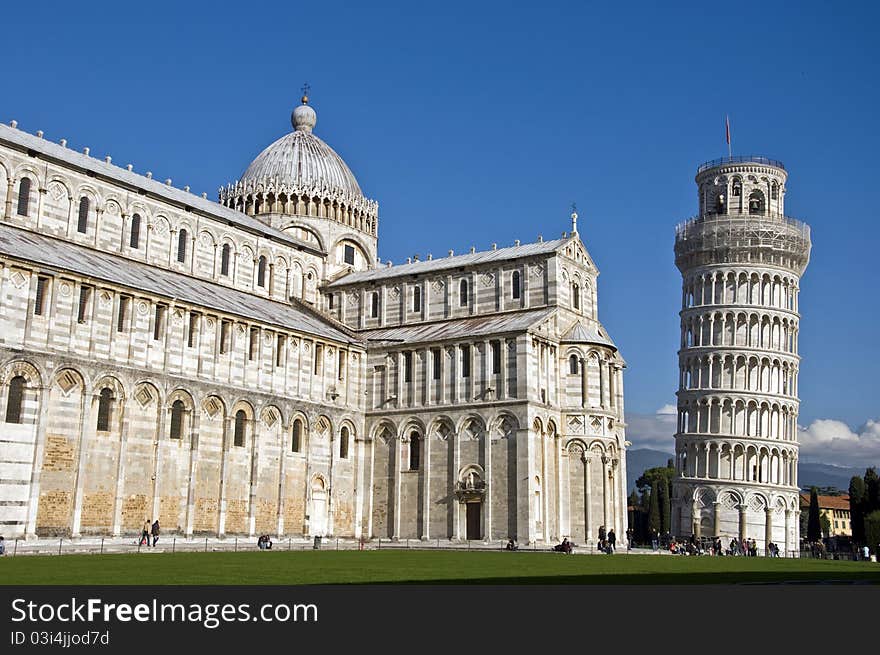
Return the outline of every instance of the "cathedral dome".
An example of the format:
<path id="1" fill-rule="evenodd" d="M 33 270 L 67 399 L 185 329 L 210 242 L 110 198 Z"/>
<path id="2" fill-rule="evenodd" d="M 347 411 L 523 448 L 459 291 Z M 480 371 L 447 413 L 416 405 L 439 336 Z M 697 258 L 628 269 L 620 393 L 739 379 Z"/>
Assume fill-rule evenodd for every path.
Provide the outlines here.
<path id="1" fill-rule="evenodd" d="M 326 143 L 312 132 L 318 118 L 316 112 L 308 104 L 308 97 L 303 95 L 302 102 L 290 115 L 294 131 L 277 140 L 260 153 L 247 168 L 238 182 L 221 189 L 220 200 L 222 204 L 251 215 L 270 214 L 300 215 L 333 218 L 341 214 L 353 217 L 355 226 L 369 233 L 374 232 L 378 206 L 374 201 L 365 198 L 354 175 L 343 159 Z M 362 219 L 365 227 L 360 228 Z"/>
<path id="2" fill-rule="evenodd" d="M 280 138 L 264 150 L 248 167 L 241 178 L 241 182 L 258 184 L 262 183 L 295 187 L 320 189 L 325 192 L 355 197 L 363 195 L 355 177 L 344 161 L 328 144 L 312 133 L 316 120 L 316 114 L 312 108 L 304 103 L 295 109 L 292 116 L 294 131 Z"/>

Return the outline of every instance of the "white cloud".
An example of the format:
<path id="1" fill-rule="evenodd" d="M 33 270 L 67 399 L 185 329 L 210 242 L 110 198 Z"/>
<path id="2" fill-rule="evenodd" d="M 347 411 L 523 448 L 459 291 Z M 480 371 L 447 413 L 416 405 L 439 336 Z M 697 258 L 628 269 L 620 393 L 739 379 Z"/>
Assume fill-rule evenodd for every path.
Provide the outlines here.
<path id="1" fill-rule="evenodd" d="M 677 416 L 677 409 L 674 405 L 666 404 L 658 409 L 654 414 L 627 414 L 626 418 L 627 424 L 627 438 L 632 444 L 631 449 L 646 448 L 672 453 L 674 452 L 674 435 L 676 430 Z"/>
<path id="2" fill-rule="evenodd" d="M 816 419 L 808 427 L 799 426 L 800 461 L 860 468 L 880 465 L 880 419 L 870 419 L 856 430 L 851 429 L 846 423 L 833 419 Z M 674 449 L 674 435 L 676 431 L 677 409 L 673 404 L 665 404 L 652 414 L 627 414 L 627 438 L 632 444 L 631 449 L 646 448 L 672 453 Z"/>
<path id="3" fill-rule="evenodd" d="M 880 420 L 869 420 L 855 431 L 842 421 L 831 419 L 816 419 L 808 427 L 799 426 L 798 435 L 800 446 L 800 458 L 806 461 L 857 467 L 871 466 L 880 461 Z"/>

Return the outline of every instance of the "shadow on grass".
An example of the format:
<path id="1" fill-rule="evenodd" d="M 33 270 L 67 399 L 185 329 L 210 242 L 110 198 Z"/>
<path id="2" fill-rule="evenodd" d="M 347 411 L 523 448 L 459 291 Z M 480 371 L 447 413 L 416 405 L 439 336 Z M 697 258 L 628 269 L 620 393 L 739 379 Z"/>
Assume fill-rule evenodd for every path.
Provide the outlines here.
<path id="1" fill-rule="evenodd" d="M 591 574 L 532 576 L 516 576 L 473 578 L 454 578 L 352 582 L 329 584 L 362 585 L 570 585 L 732 585 L 752 584 L 756 585 L 803 584 L 841 584 L 880 585 L 880 571 L 864 573 L 856 572 L 835 572 L 831 575 L 818 572 L 793 572 L 720 572 L 716 573 L 694 572 L 619 574 Z"/>

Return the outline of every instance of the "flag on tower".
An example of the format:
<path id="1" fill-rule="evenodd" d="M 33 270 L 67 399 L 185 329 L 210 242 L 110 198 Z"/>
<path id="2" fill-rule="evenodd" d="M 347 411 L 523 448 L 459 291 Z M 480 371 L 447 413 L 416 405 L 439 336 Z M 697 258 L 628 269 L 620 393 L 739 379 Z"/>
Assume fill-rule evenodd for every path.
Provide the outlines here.
<path id="1" fill-rule="evenodd" d="M 729 116 L 726 116 L 726 142 L 728 146 L 729 156 L 731 156 L 731 140 L 730 131 Z"/>

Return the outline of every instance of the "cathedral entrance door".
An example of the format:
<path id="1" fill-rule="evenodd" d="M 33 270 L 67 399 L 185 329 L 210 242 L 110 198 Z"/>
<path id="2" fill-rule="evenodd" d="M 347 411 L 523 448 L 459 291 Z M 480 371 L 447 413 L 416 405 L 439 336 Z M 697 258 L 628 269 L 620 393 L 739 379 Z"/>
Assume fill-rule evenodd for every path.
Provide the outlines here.
<path id="1" fill-rule="evenodd" d="M 470 502 L 466 504 L 467 540 L 478 540 L 482 539 L 481 530 L 481 502 Z"/>

